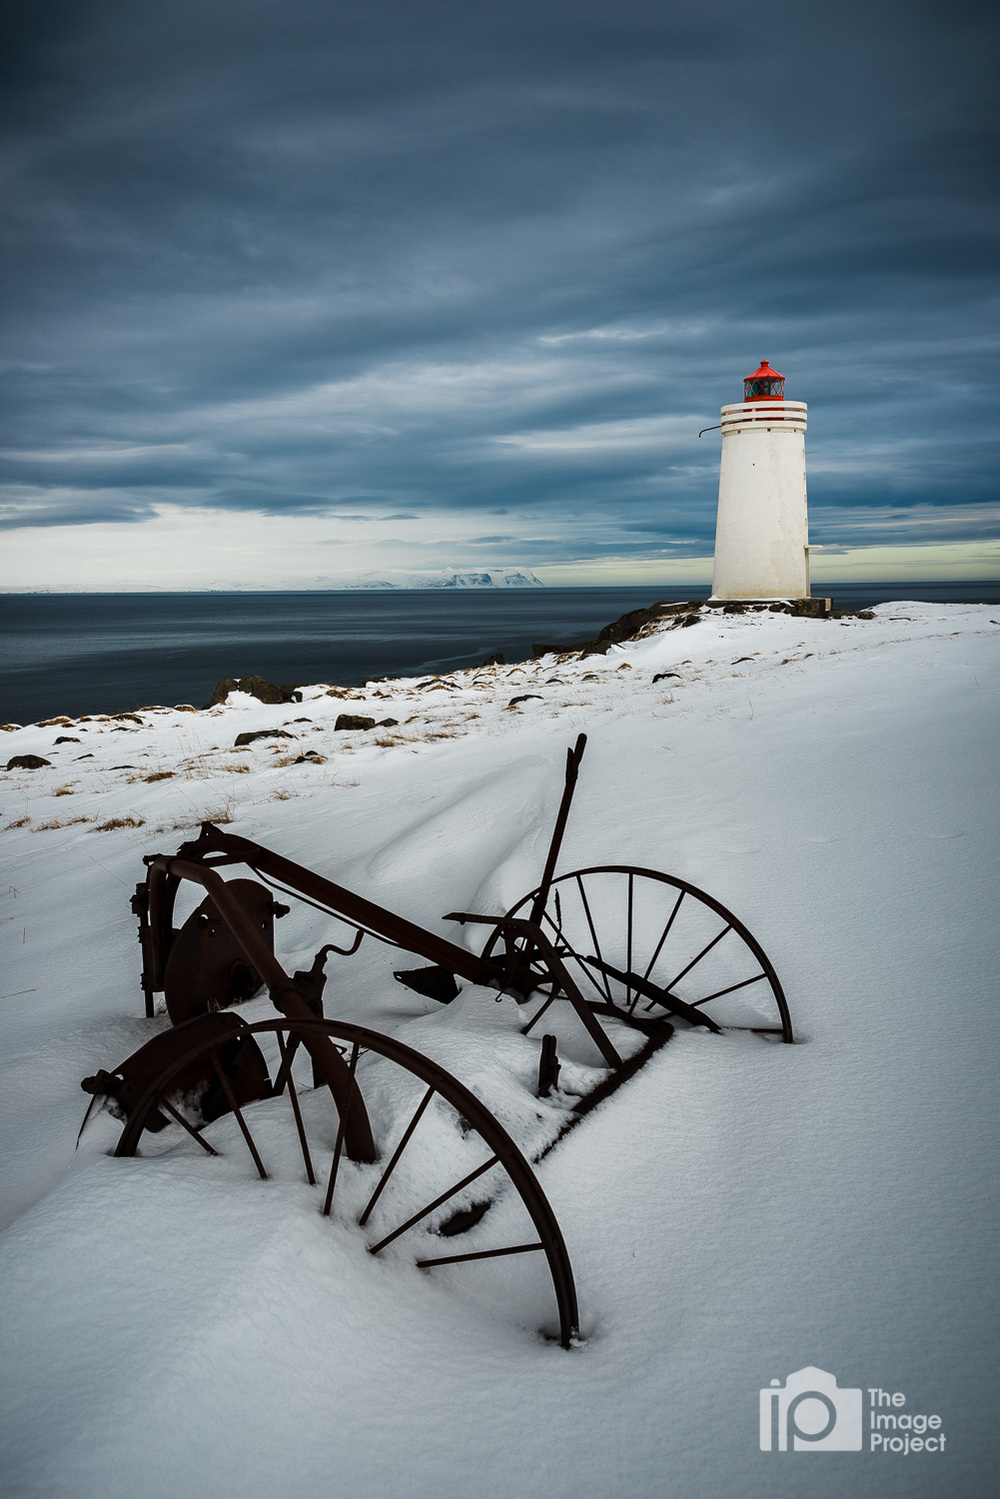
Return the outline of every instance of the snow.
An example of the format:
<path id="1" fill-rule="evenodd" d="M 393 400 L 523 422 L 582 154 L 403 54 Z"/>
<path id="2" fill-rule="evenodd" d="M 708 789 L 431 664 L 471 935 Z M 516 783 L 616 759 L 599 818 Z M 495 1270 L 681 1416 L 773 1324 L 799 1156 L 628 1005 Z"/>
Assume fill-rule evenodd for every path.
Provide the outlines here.
<path id="1" fill-rule="evenodd" d="M 719 615 L 584 658 L 556 658 L 350 690 L 307 687 L 302 705 L 266 706 L 240 693 L 210 712 L 149 708 L 132 719 L 95 718 L 9 730 L 6 755 L 42 754 L 52 767 L 3 775 L 0 1236 L 0 1467 L 9 1496 L 133 1499 L 271 1494 L 517 1499 L 992 1494 L 996 1321 L 997 627 L 995 608 L 895 602 L 865 621 Z M 144 1020 L 131 896 L 145 853 L 174 850 L 208 816 L 467 946 L 483 935 L 441 919 L 450 910 L 506 910 L 536 884 L 560 793 L 565 751 L 581 730 L 590 737 L 559 869 L 620 862 L 664 870 L 700 886 L 736 912 L 762 942 L 784 983 L 799 1044 L 684 1029 L 541 1161 L 536 1172 L 562 1226 L 580 1290 L 582 1344 L 568 1353 L 537 1336 L 546 1287 L 525 1260 L 420 1273 L 403 1249 L 373 1260 L 348 1212 L 327 1221 L 304 1182 L 257 1180 L 229 1118 L 212 1125 L 219 1160 L 167 1142 L 134 1161 L 109 1158 L 119 1126 L 97 1115 L 75 1153 L 84 1075 L 119 1062 L 166 1022 Z M 531 1099 L 532 1047 L 511 1001 L 470 985 L 444 1010 L 391 981 L 400 956 L 367 940 L 355 958 L 330 960 L 326 1013 L 394 1034 L 479 1089 L 529 1150 L 559 1123 L 559 1104 Z M 944 1454 L 770 1454 L 758 1450 L 758 1390 L 810 1363 L 836 1374 L 841 1386 L 905 1391 L 907 1410 L 940 1413 L 949 1440 Z M 347 929 L 300 906 L 277 927 L 278 953 L 290 971 Z M 467 1147 L 437 1119 L 404 1190 L 416 1194 Z M 407 1116 L 407 1086 L 380 1073 L 379 1129 Z M 595 1058 L 560 1036 L 569 1088 L 598 1076 Z M 341 711 L 400 720 L 397 728 L 345 734 L 332 727 Z M 239 731 L 277 727 L 294 737 L 233 749 Z M 242 1008 L 250 1021 L 274 1013 L 260 998 Z"/>

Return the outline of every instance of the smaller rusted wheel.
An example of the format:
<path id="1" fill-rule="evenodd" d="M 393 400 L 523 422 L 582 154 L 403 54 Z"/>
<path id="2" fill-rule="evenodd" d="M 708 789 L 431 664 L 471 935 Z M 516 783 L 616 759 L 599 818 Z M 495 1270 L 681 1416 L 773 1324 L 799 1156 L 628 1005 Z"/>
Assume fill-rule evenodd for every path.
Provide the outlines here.
<path id="1" fill-rule="evenodd" d="M 492 1277 L 502 1279 L 504 1296 L 539 1307 L 538 1272 L 524 1271 L 522 1288 L 507 1268 L 513 1261 L 543 1265 L 557 1316 L 552 1331 L 566 1349 L 577 1336 L 578 1310 L 572 1270 L 559 1224 L 532 1168 L 518 1146 L 481 1100 L 438 1064 L 391 1037 L 341 1021 L 284 1019 L 248 1025 L 244 1034 L 266 1056 L 272 1081 L 271 1096 L 242 1106 L 229 1089 L 230 1116 L 206 1123 L 178 1089 L 179 1079 L 213 1069 L 224 1092 L 228 1087 L 218 1039 L 209 1039 L 173 1061 L 131 1111 L 114 1155 L 136 1156 L 147 1125 L 158 1115 L 174 1121 L 174 1130 L 157 1134 L 156 1150 L 183 1149 L 190 1139 L 212 1156 L 245 1149 L 260 1179 L 288 1177 L 291 1159 L 302 1160 L 293 1177 L 317 1188 L 320 1212 L 360 1227 L 374 1256 L 388 1252 L 426 1270 L 449 1267 L 448 1276 L 472 1275 L 499 1261 Z M 321 1034 L 344 1054 L 354 1086 L 343 1118 L 339 1116 L 328 1088 L 313 1088 L 306 1044 Z M 373 1164 L 350 1160 L 345 1149 L 346 1126 L 355 1107 L 369 1117 L 379 1153 Z"/>
<path id="2" fill-rule="evenodd" d="M 781 983 L 763 948 L 746 926 L 720 902 L 689 883 L 658 871 L 633 866 L 596 866 L 562 874 L 552 881 L 539 923 L 583 994 L 597 1004 L 610 1005 L 631 1015 L 671 1013 L 683 1020 L 702 1020 L 711 1029 L 747 1029 L 793 1041 L 791 1021 Z M 510 918 L 529 914 L 538 891 L 531 891 L 507 913 Z M 497 930 L 485 946 L 484 957 L 497 954 L 504 940 Z"/>

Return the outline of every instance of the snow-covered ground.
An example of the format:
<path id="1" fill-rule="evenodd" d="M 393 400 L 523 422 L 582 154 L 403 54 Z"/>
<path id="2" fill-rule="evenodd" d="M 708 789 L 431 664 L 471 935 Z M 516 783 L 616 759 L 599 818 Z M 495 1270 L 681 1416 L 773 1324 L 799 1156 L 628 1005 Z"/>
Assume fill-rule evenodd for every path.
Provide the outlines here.
<path id="1" fill-rule="evenodd" d="M 20 728 L 3 736 L 5 755 L 41 754 L 52 766 L 3 775 L 0 1234 L 3 1494 L 153 1499 L 289 1494 L 367 1499 L 658 1499 L 662 1496 L 994 1495 L 999 1488 L 994 1390 L 997 1371 L 997 712 L 1000 659 L 996 608 L 895 603 L 865 621 L 718 615 L 580 660 L 558 658 L 348 691 L 305 688 L 302 705 L 268 706 L 239 694 L 212 711 L 165 709 Z M 99 1117 L 74 1155 L 86 1074 L 117 1064 L 167 1021 L 143 1019 L 131 894 L 147 852 L 171 851 L 210 817 L 470 947 L 476 937 L 440 919 L 448 910 L 505 910 L 537 882 L 562 783 L 565 749 L 582 729 L 590 736 L 560 869 L 618 862 L 663 869 L 711 892 L 750 925 L 774 961 L 788 997 L 799 1044 L 681 1029 L 635 1078 L 584 1120 L 537 1168 L 573 1257 L 584 1340 L 568 1353 L 534 1335 L 511 1297 L 467 1297 L 446 1274 L 370 1258 L 356 1226 L 322 1218 L 308 1189 L 260 1182 L 237 1151 L 218 1165 L 188 1147 L 130 1162 L 106 1155 L 118 1127 Z M 491 1030 L 514 1075 L 518 1036 L 489 992 L 470 989 L 444 1010 L 392 982 L 398 955 L 367 941 L 356 957 L 331 960 L 326 1013 L 368 1024 L 475 1071 Z M 809 1364 L 864 1392 L 864 1452 L 761 1452 L 758 1392 Z M 905 1394 L 902 1412 L 940 1415 L 945 1451 L 868 1452 L 869 1389 Z M 278 953 L 292 968 L 345 928 L 301 907 L 277 929 Z M 342 711 L 399 721 L 371 732 L 335 732 Z M 236 734 L 268 727 L 293 736 L 234 748 Z"/>

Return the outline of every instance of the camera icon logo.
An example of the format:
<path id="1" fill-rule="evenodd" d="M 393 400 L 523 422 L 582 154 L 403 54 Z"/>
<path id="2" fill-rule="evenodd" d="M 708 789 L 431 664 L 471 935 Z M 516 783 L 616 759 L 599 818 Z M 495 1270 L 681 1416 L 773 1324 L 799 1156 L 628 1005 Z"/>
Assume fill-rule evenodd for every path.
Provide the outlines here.
<path id="1" fill-rule="evenodd" d="M 776 1378 L 760 1392 L 760 1447 L 762 1451 L 860 1451 L 862 1447 L 862 1389 L 838 1389 L 835 1376 L 813 1366 L 808 1366 L 788 1376 L 784 1386 Z"/>

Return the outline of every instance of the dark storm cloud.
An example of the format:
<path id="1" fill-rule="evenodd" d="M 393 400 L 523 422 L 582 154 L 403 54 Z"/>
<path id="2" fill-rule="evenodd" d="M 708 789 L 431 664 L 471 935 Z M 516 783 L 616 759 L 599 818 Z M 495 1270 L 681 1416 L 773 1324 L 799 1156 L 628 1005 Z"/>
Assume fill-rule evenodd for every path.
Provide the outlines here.
<path id="1" fill-rule="evenodd" d="M 578 521 L 588 556 L 706 549 L 713 529 L 718 434 L 696 437 L 763 353 L 789 376 L 788 394 L 810 400 L 810 496 L 816 541 L 926 538 L 925 508 L 940 516 L 943 540 L 970 534 L 970 507 L 994 501 L 996 462 L 983 440 L 993 423 L 997 164 L 995 7 L 962 2 L 943 10 L 916 0 L 871 5 L 591 4 L 324 3 L 168 0 L 158 6 L 40 3 L 13 8 L 4 102 L 7 435 L 0 460 L 8 526 L 142 520 L 161 504 L 387 519 L 473 510 L 508 516 L 504 535 L 468 543 L 526 563 L 583 552 L 541 535 L 547 521 Z"/>

